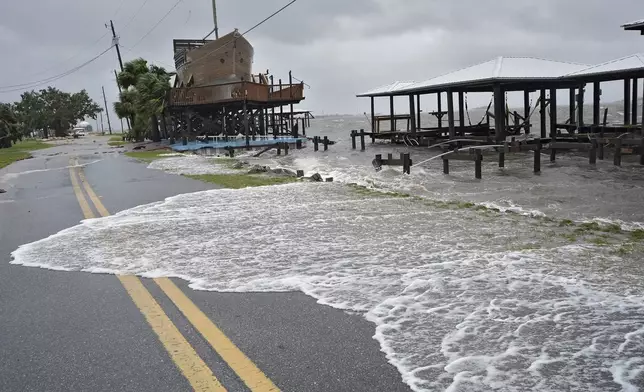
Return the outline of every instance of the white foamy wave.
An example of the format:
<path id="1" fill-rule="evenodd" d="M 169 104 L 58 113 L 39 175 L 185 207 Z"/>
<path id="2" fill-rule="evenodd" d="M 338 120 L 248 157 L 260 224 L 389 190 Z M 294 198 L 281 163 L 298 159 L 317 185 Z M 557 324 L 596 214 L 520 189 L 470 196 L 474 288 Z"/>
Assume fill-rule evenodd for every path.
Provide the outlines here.
<path id="1" fill-rule="evenodd" d="M 154 160 L 149 164 L 148 168 L 152 169 L 161 170 L 176 174 L 187 175 L 225 174 L 234 173 L 235 171 L 225 164 L 221 158 L 216 158 L 197 155 L 186 155 L 180 154 L 177 156 L 171 156 L 166 158 Z"/>
<path id="2" fill-rule="evenodd" d="M 361 312 L 376 325 L 376 337 L 390 362 L 399 368 L 404 381 L 417 391 L 619 391 L 644 385 L 642 353 L 644 349 L 644 293 L 641 287 L 642 274 L 638 259 L 624 259 L 579 246 L 571 246 L 552 233 L 558 226 L 535 230 L 534 221 L 515 214 L 489 216 L 474 211 L 434 209 L 414 200 L 391 198 L 366 199 L 340 184 L 299 184 L 272 187 L 210 191 L 178 196 L 159 203 L 138 207 L 104 219 L 89 220 L 43 240 L 22 246 L 14 252 L 12 263 L 79 271 L 179 277 L 189 280 L 194 289 L 239 292 L 270 292 L 300 290 L 326 305 Z M 526 240 L 544 245 L 539 251 L 511 251 Z"/>

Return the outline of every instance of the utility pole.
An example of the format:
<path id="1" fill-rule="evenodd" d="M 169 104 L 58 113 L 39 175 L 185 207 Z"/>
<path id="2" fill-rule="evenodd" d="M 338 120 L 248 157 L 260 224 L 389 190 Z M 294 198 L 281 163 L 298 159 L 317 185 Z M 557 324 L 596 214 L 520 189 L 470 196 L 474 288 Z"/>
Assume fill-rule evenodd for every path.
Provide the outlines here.
<path id="1" fill-rule="evenodd" d="M 112 130 L 109 116 L 109 112 L 105 93 L 104 86 L 102 88 L 104 100 L 105 109 L 108 125 L 108 127 L 110 135 L 112 134 Z"/>
<path id="2" fill-rule="evenodd" d="M 219 39 L 218 28 L 217 10 L 216 7 L 216 0 L 212 0 L 213 10 L 214 30 L 216 39 Z"/>
<path id="3" fill-rule="evenodd" d="M 110 20 L 110 24 L 112 33 L 113 34 L 113 38 L 112 42 L 116 49 L 117 54 L 121 71 L 123 71 L 123 65 L 119 44 L 119 36 L 118 38 L 115 32 L 115 28 L 112 20 Z"/>
<path id="4" fill-rule="evenodd" d="M 112 20 L 110 20 L 110 25 L 112 33 L 112 38 L 113 36 L 112 42 L 116 49 L 117 54 L 120 68 L 121 72 L 124 70 L 122 58 L 120 51 L 119 38 L 116 34 L 114 25 Z M 121 89 L 120 85 L 118 81 L 118 77 L 115 69 L 116 82 L 119 90 L 119 94 L 121 93 Z M 126 117 L 127 126 L 128 124 L 128 129 L 131 128 L 130 119 Z M 121 120 L 122 127 L 121 125 L 122 130 L 124 130 L 122 119 Z"/>
<path id="5" fill-rule="evenodd" d="M 118 77 L 117 72 L 118 71 L 114 70 L 114 74 L 116 78 L 118 90 L 120 95 L 122 91 L 119 83 L 118 82 Z M 123 120 L 124 119 L 120 118 L 121 128 L 122 133 L 125 133 L 125 130 Z M 129 122 L 128 120 L 128 124 L 129 126 Z"/>
<path id="6" fill-rule="evenodd" d="M 100 114 L 100 127 L 101 133 L 104 133 L 104 129 L 103 116 L 101 111 Z"/>
<path id="7" fill-rule="evenodd" d="M 214 31 L 216 37 L 214 38 L 219 39 L 218 28 L 218 23 L 216 5 L 216 0 L 212 0 L 213 11 L 214 29 L 203 38 L 204 41 L 213 34 Z"/>

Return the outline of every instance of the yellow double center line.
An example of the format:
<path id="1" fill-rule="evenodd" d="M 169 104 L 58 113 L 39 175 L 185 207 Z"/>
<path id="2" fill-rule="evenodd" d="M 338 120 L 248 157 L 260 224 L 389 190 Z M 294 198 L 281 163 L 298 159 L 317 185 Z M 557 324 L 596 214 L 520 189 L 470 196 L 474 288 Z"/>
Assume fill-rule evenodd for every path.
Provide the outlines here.
<path id="1" fill-rule="evenodd" d="M 118 276 L 120 281 L 155 333 L 173 361 L 191 385 L 195 391 L 227 391 L 169 318 L 158 303 L 136 276 Z M 278 388 L 176 285 L 169 278 L 157 278 L 155 282 L 201 335 L 246 385 L 252 392 L 278 392 Z M 99 215 L 105 217 L 110 215 L 86 179 L 82 168 L 78 166 L 77 159 L 73 159 L 70 169 L 70 175 L 73 188 L 84 216 L 87 220 L 96 217 L 83 193 L 83 188 Z"/>

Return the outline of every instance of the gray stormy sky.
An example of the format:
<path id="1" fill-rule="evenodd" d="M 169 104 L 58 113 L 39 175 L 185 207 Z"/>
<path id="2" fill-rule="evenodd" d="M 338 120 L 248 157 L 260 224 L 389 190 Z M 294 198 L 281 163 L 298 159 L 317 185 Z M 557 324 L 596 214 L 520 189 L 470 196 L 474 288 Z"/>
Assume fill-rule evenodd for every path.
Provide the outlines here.
<path id="1" fill-rule="evenodd" d="M 312 86 L 303 105 L 317 113 L 361 113 L 368 110 L 368 100 L 355 98 L 355 94 L 395 80 L 422 80 L 499 56 L 531 56 L 549 59 L 589 63 L 596 63 L 644 51 L 644 38 L 634 32 L 624 32 L 619 25 L 644 16 L 641 0 L 457 0 L 298 0 L 294 5 L 247 36 L 255 48 L 254 71 L 270 69 L 277 77 L 287 78 L 289 70 Z M 141 56 L 156 64 L 173 68 L 172 38 L 201 38 L 213 28 L 211 0 L 183 0 L 161 24 L 144 39 L 140 40 L 174 4 L 177 0 L 26 0 L 18 1 L 2 0 L 0 7 L 0 50 L 3 55 L 0 64 L 0 87 L 40 80 L 66 71 L 90 59 L 109 47 L 111 39 L 104 25 L 113 18 L 123 49 L 124 61 Z M 119 66 L 113 50 L 87 67 L 51 84 L 69 92 L 85 88 L 95 100 L 102 103 L 101 86 L 105 86 L 109 104 L 118 97 L 112 70 Z M 244 31 L 288 2 L 284 0 L 217 0 L 220 30 L 223 35 L 236 27 Z M 13 101 L 19 98 L 20 91 L 0 94 L 0 101 Z M 485 105 L 490 97 L 472 97 L 470 105 Z M 377 107 L 384 111 L 386 104 L 383 100 Z M 423 110 L 431 108 L 430 102 L 423 105 Z M 619 99 L 619 93 L 605 99 Z"/>

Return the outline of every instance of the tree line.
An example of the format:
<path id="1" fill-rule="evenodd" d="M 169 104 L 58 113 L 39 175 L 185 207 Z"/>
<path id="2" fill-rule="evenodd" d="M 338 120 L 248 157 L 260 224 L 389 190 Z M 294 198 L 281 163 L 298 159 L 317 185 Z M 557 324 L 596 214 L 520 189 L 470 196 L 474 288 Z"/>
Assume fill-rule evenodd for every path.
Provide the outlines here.
<path id="1" fill-rule="evenodd" d="M 51 87 L 42 90 L 26 92 L 21 95 L 20 101 L 13 103 L 0 103 L 0 148 L 10 147 L 15 142 L 36 132 L 47 138 L 53 133 L 56 137 L 64 137 L 77 122 L 89 118 L 95 119 L 103 109 L 91 99 L 85 90 L 75 93 L 67 93 Z M 121 89 L 119 100 L 114 103 L 114 109 L 119 118 L 128 119 L 132 128 L 126 136 L 130 140 L 141 141 L 148 138 L 154 141 L 160 141 L 159 123 L 165 126 L 165 118 L 162 116 L 165 98 L 170 90 L 170 79 L 173 74 L 160 67 L 148 64 L 146 60 L 141 58 L 125 63 L 123 71 L 117 75 L 117 81 Z"/>
<path id="2" fill-rule="evenodd" d="M 36 133 L 42 134 L 44 138 L 49 138 L 52 134 L 57 137 L 65 137 L 71 128 L 80 121 L 86 118 L 95 118 L 102 110 L 100 106 L 90 98 L 86 90 L 75 93 L 67 93 L 52 87 L 37 91 L 31 91 L 23 93 L 20 100 L 14 103 L 0 103 L 0 148 L 6 148 L 11 147 L 13 143 Z"/>

